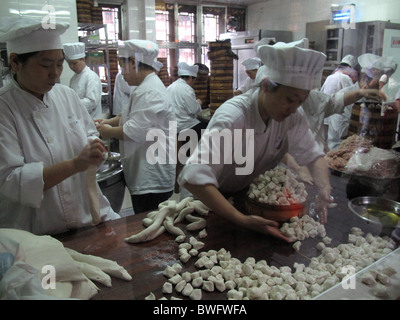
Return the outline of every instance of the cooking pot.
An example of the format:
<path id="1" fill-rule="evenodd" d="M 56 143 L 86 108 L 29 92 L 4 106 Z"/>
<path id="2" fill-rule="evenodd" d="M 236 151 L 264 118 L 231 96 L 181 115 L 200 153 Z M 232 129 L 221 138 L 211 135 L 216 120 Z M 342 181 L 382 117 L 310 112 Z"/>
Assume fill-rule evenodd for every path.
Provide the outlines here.
<path id="1" fill-rule="evenodd" d="M 108 159 L 98 168 L 96 175 L 96 179 L 98 183 L 100 188 L 109 201 L 111 206 L 114 211 L 118 213 L 121 209 L 124 197 L 125 191 L 125 185 L 123 171 L 122 166 L 120 162 L 120 154 L 115 152 L 110 152 Z"/>

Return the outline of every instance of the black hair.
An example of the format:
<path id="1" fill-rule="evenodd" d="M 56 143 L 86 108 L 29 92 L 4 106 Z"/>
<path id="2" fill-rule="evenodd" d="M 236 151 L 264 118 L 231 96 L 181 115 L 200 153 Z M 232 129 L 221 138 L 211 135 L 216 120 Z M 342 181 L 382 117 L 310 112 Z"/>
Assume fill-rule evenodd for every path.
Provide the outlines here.
<path id="1" fill-rule="evenodd" d="M 17 61 L 22 64 L 23 67 L 26 63 L 27 63 L 28 59 L 38 54 L 40 52 L 38 51 L 34 52 L 33 52 L 21 54 L 16 54 Z M 10 60 L 9 65 L 10 71 L 11 69 L 11 62 Z"/>
<path id="2" fill-rule="evenodd" d="M 196 78 L 196 77 L 185 75 L 179 77 L 182 79 L 187 80 L 191 78 L 197 79 Z"/>

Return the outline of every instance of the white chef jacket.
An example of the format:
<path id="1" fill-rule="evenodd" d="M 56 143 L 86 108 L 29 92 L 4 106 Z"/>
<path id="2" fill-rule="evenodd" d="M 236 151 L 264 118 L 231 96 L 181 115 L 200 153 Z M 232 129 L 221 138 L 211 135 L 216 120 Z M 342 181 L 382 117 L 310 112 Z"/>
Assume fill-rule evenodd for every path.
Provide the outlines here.
<path id="1" fill-rule="evenodd" d="M 92 119 L 80 103 L 79 98 L 73 90 L 57 83 L 44 97 L 42 101 L 19 87 L 18 83 L 13 80 L 7 86 L 0 89 L 0 149 L 3 151 L 0 156 L 0 227 L 23 229 L 36 234 L 55 234 L 80 227 L 93 225 L 89 205 L 88 190 L 86 186 L 86 172 L 77 173 L 44 192 L 43 168 L 74 157 L 81 151 L 88 142 L 88 138 L 98 135 Z M 108 220 L 120 217 L 111 208 L 109 203 L 96 183 L 99 198 L 101 220 Z"/>
<path id="2" fill-rule="evenodd" d="M 102 108 L 101 104 L 102 86 L 101 81 L 98 75 L 87 66 L 78 74 L 75 73 L 72 77 L 70 81 L 70 86 L 78 95 L 81 101 L 81 103 L 87 110 L 93 119 L 98 119 L 102 118 Z"/>
<path id="3" fill-rule="evenodd" d="M 185 80 L 180 78 L 173 82 L 167 89 L 167 96 L 172 107 L 174 111 L 177 123 L 178 129 L 178 133 L 185 129 L 192 128 L 200 122 L 197 118 L 197 115 L 202 111 L 201 106 L 197 100 L 195 94 L 194 90 L 191 86 L 187 84 Z"/>
<path id="4" fill-rule="evenodd" d="M 271 119 L 266 126 L 259 113 L 258 104 L 258 95 L 260 88 L 254 88 L 243 94 L 235 97 L 227 101 L 217 109 L 208 125 L 209 132 L 205 131 L 198 146 L 182 170 L 178 178 L 178 182 L 182 186 L 186 183 L 197 185 L 213 184 L 223 193 L 231 193 L 239 191 L 250 184 L 258 175 L 277 166 L 285 153 L 289 151 L 300 165 L 308 165 L 319 157 L 324 155 L 316 142 L 305 117 L 304 113 L 300 110 L 286 118 L 283 122 L 278 122 Z M 216 129 L 218 133 L 225 129 L 230 131 L 234 137 L 234 129 L 240 129 L 243 134 L 239 135 L 238 140 L 234 139 L 232 145 L 221 138 L 221 145 L 213 149 L 211 144 L 211 151 L 219 154 L 220 163 L 209 159 L 208 163 L 200 159 L 208 159 L 205 155 L 210 153 L 210 149 L 205 147 L 209 138 L 212 134 L 212 129 Z M 242 161 L 238 161 L 237 153 L 245 156 L 255 166 L 250 174 L 237 174 L 237 168 L 244 168 L 248 165 Z M 252 154 L 251 140 L 250 135 L 246 135 L 246 129 L 254 129 L 254 149 Z M 228 151 L 224 152 L 226 146 Z"/>
<path id="5" fill-rule="evenodd" d="M 248 90 L 254 86 L 255 79 L 251 79 L 250 77 L 247 77 L 244 82 L 237 90 L 239 90 L 243 93 L 247 92 Z"/>
<path id="6" fill-rule="evenodd" d="M 122 106 L 129 104 L 129 101 L 131 89 L 136 88 L 135 86 L 129 86 L 129 85 L 125 80 L 122 75 L 119 71 L 115 79 L 114 89 L 113 102 L 113 115 L 117 115 L 121 114 Z"/>
<path id="7" fill-rule="evenodd" d="M 343 138 L 347 135 L 350 119 L 352 113 L 353 103 L 352 105 L 345 106 L 343 112 L 339 114 L 335 114 L 328 118 L 328 134 L 327 141 L 329 149 L 333 150 L 337 148 L 340 144 Z M 339 91 L 340 94 L 344 94 L 346 92 L 355 91 L 360 89 L 358 81 L 350 87 L 346 87 Z"/>
<path id="8" fill-rule="evenodd" d="M 324 135 L 324 118 L 327 118 L 335 114 L 341 114 L 344 110 L 344 91 L 341 91 L 335 94 L 326 94 L 317 90 L 311 90 L 307 98 L 301 107 L 303 110 L 309 123 L 311 129 L 315 136 L 318 143 L 323 150 L 325 142 Z"/>
<path id="9" fill-rule="evenodd" d="M 347 75 L 339 71 L 338 71 L 333 74 L 329 75 L 326 79 L 322 87 L 321 86 L 321 91 L 328 94 L 332 94 L 336 93 L 342 89 L 346 87 L 353 86 L 353 82 L 351 78 Z"/>
<path id="10" fill-rule="evenodd" d="M 169 137 L 170 122 L 175 122 L 175 117 L 172 108 L 168 102 L 166 92 L 165 86 L 156 74 L 152 71 L 143 81 L 131 94 L 129 105 L 124 106 L 121 113 L 120 125 L 123 125 L 124 140 L 120 141 L 121 160 L 126 184 L 131 194 L 135 195 L 151 193 L 162 193 L 174 190 L 175 174 L 175 161 L 169 162 L 169 152 L 168 148 L 172 148 L 175 155 L 176 132 Z M 167 157 L 159 156 L 160 161 L 153 162 L 149 161 L 147 150 L 153 156 L 152 148 L 156 142 L 150 137 L 146 138 L 150 129 L 155 134 L 163 132 L 165 135 L 165 144 L 162 140 L 160 144 L 166 147 L 165 153 Z M 172 124 L 176 129 L 176 123 Z"/>

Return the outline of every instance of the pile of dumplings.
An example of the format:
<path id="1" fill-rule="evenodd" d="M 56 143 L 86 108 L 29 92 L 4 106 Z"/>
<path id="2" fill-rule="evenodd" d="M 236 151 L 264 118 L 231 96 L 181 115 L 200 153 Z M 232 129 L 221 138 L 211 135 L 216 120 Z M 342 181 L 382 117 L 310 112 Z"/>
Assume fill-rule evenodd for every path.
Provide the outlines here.
<path id="1" fill-rule="evenodd" d="M 297 181 L 294 173 L 289 169 L 279 166 L 278 166 L 273 169 L 261 174 L 256 178 L 253 181 L 250 185 L 249 190 L 247 194 L 249 198 L 264 204 L 273 205 L 288 205 L 302 203 L 306 201 L 307 193 L 304 183 Z"/>

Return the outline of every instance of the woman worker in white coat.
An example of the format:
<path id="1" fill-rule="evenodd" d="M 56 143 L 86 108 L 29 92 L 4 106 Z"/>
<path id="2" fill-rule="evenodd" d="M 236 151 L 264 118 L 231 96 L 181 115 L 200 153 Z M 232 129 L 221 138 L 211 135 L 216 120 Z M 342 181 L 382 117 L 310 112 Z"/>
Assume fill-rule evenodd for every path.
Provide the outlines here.
<path id="1" fill-rule="evenodd" d="M 238 192 L 247 186 L 260 174 L 277 166 L 285 153 L 289 151 L 301 165 L 305 165 L 309 167 L 319 191 L 316 202 L 317 212 L 323 223 L 327 218 L 327 203 L 331 202 L 330 196 L 331 188 L 329 178 L 329 171 L 322 151 L 317 144 L 304 115 L 297 110 L 306 99 L 313 86 L 315 77 L 323 67 L 326 56 L 319 52 L 298 47 L 291 44 L 278 43 L 274 45 L 263 45 L 258 47 L 257 52 L 263 63 L 267 66 L 261 85 L 229 100 L 216 110 L 207 128 L 210 133 L 204 133 L 196 151 L 188 160 L 179 177 L 178 181 L 217 214 L 239 225 L 289 241 L 278 229 L 279 223 L 257 216 L 244 214 L 230 204 L 224 195 Z M 233 138 L 235 129 L 241 131 L 241 135 L 237 135 L 233 142 L 215 150 L 206 146 L 206 142 L 211 138 L 211 147 L 219 137 L 218 133 L 225 129 L 231 131 Z M 200 159 L 208 159 L 208 153 L 219 153 L 221 161 L 211 161 L 206 163 Z M 241 158 L 236 159 L 237 154 L 241 155 L 246 154 L 248 159 L 243 162 Z"/>
<path id="2" fill-rule="evenodd" d="M 0 25 L 0 42 L 6 42 L 12 74 L 12 81 L 0 90 L 0 147 L 2 151 L 0 157 L 0 227 L 22 229 L 37 234 L 55 234 L 85 226 L 92 226 L 102 221 L 119 217 L 112 209 L 97 184 L 95 175 L 98 166 L 103 160 L 103 155 L 106 151 L 104 144 L 97 138 L 98 133 L 91 118 L 73 90 L 57 83 L 63 69 L 64 57 L 60 36 L 69 25 L 56 23 L 56 29 L 43 29 L 41 20 L 25 17 L 1 18 Z"/>
<path id="3" fill-rule="evenodd" d="M 63 45 L 64 49 L 65 57 L 71 70 L 75 72 L 70 81 L 70 86 L 78 95 L 81 101 L 93 119 L 98 119 L 102 117 L 102 108 L 101 104 L 102 86 L 99 76 L 86 65 L 85 58 L 85 44 L 81 42 L 75 43 L 67 43 Z"/>
<path id="4" fill-rule="evenodd" d="M 97 127 L 103 139 L 115 138 L 120 140 L 121 161 L 123 165 L 125 181 L 131 195 L 134 212 L 138 213 L 155 209 L 159 203 L 168 199 L 173 194 L 175 175 L 175 164 L 168 162 L 170 147 L 163 145 L 161 140 L 159 147 L 166 149 L 160 150 L 160 160 L 153 156 L 155 152 L 152 152 L 157 134 L 162 134 L 166 136 L 160 138 L 168 144 L 170 122 L 175 120 L 174 112 L 167 100 L 166 87 L 155 73 L 154 61 L 158 54 L 158 45 L 149 40 L 128 40 L 119 45 L 119 62 L 124 78 L 130 86 L 138 86 L 135 90 L 131 92 L 130 103 L 122 109 L 121 115 L 110 119 L 105 119 L 98 122 Z M 176 132 L 171 142 L 174 151 Z M 167 159 L 161 159 L 163 153 Z"/>
<path id="5" fill-rule="evenodd" d="M 245 68 L 245 71 L 248 76 L 242 86 L 239 87 L 233 94 L 234 96 L 247 92 L 254 84 L 257 72 L 261 65 L 261 59 L 257 57 L 253 57 L 255 58 L 250 58 L 243 61 L 242 64 Z"/>
<path id="6" fill-rule="evenodd" d="M 178 76 L 180 77 L 167 88 L 167 97 L 174 111 L 177 123 L 177 131 L 178 135 L 177 146 L 177 151 L 181 150 L 181 146 L 190 141 L 191 140 L 189 136 L 185 135 L 185 130 L 189 129 L 196 133 L 197 137 L 195 144 L 201 138 L 202 129 L 206 128 L 207 124 L 200 121 L 197 117 L 202 110 L 201 105 L 202 103 L 200 99 L 196 99 L 195 91 L 192 87 L 196 79 L 199 68 L 199 65 L 189 65 L 185 62 L 178 62 Z M 178 158 L 176 170 L 176 175 L 178 175 L 183 165 L 179 160 L 179 154 L 177 154 Z M 194 149 L 195 143 L 189 147 L 186 153 L 188 157 L 189 155 L 190 148 Z M 175 192 L 179 193 L 179 185 L 175 182 Z"/>
<path id="7" fill-rule="evenodd" d="M 382 57 L 372 54 L 367 53 L 359 56 L 358 58 L 358 62 L 361 67 L 361 74 L 357 82 L 350 86 L 342 89 L 338 93 L 344 94 L 348 92 L 377 92 L 377 95 L 373 96 L 363 94 L 359 96 L 359 99 L 363 97 L 377 101 L 381 101 L 382 94 L 379 90 L 379 84 L 378 82 L 384 71 L 384 60 Z M 327 139 L 328 147 L 332 150 L 338 148 L 341 142 L 347 135 L 350 118 L 352 113 L 353 103 L 357 101 L 357 99 L 348 104 L 346 102 L 343 113 L 339 114 L 335 114 L 328 119 L 328 135 Z"/>

